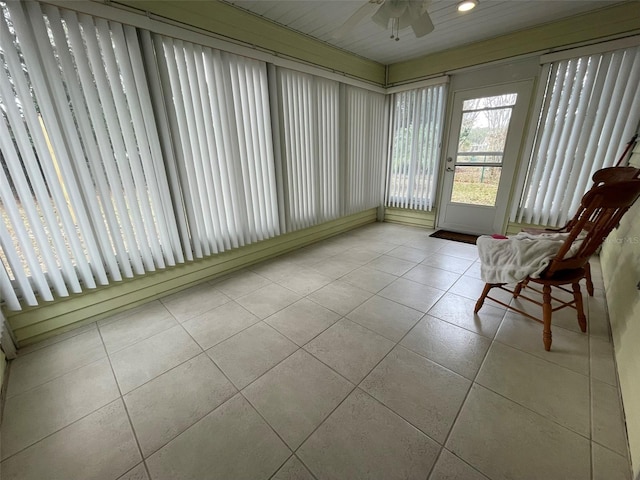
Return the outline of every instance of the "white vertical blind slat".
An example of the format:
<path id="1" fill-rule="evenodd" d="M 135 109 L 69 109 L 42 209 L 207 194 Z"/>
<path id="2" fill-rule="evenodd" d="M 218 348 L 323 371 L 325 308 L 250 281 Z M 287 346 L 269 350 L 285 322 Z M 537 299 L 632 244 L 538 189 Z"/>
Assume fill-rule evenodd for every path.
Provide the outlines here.
<path id="1" fill-rule="evenodd" d="M 16 250 L 11 248 L 4 248 L 4 254 L 6 255 L 9 266 L 17 283 L 17 288 L 14 288 L 12 284 L 6 285 L 5 282 L 10 281 L 8 273 L 4 267 L 2 269 L 2 298 L 7 301 L 9 308 L 16 310 L 21 310 L 20 302 L 15 292 L 19 290 L 27 305 L 33 306 L 38 304 L 34 289 L 24 268 Z M 13 245 L 14 239 L 8 230 L 4 222 L 0 220 L 0 240 L 3 246 Z M 2 189 L 0 192 L 0 199 L 5 202 L 2 192 L 11 191 Z M 32 256 L 26 260 L 34 260 Z M 22 228 L 22 225 L 18 225 L 17 228 Z M 11 288 L 10 292 L 5 291 L 5 287 L 8 291 Z M 38 284 L 34 278 L 34 283 Z M 16 238 L 19 242 L 20 237 Z M 26 247 L 30 249 L 31 245 Z M 46 286 L 41 284 L 42 288 Z"/>

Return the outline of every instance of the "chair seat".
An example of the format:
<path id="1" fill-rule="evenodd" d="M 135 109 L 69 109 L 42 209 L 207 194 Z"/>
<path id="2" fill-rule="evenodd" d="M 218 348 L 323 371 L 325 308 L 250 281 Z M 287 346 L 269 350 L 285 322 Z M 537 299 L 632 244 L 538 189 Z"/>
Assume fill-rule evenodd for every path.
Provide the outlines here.
<path id="1" fill-rule="evenodd" d="M 569 284 L 579 281 L 585 276 L 586 272 L 586 268 L 578 268 L 580 269 L 563 270 L 555 272 L 553 276 L 548 278 L 529 278 L 528 280 L 535 283 L 542 284 L 546 284 L 554 286 L 557 286 Z"/>

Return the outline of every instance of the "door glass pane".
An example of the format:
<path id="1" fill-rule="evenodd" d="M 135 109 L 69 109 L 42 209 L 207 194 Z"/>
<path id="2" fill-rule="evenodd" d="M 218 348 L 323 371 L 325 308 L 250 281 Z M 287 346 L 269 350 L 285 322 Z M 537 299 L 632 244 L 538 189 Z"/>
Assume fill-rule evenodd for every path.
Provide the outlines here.
<path id="1" fill-rule="evenodd" d="M 517 99 L 517 94 L 507 94 L 495 96 L 470 99 L 463 101 L 463 111 L 509 106 L 514 106 Z"/>
<path id="2" fill-rule="evenodd" d="M 495 206 L 499 182 L 502 168 L 500 167 L 468 166 L 456 166 L 455 169 L 451 202 L 487 206 Z"/>
<path id="3" fill-rule="evenodd" d="M 503 152 L 506 141 L 507 134 L 513 106 L 505 108 L 480 110 L 463 113 L 458 146 L 458 152 Z"/>

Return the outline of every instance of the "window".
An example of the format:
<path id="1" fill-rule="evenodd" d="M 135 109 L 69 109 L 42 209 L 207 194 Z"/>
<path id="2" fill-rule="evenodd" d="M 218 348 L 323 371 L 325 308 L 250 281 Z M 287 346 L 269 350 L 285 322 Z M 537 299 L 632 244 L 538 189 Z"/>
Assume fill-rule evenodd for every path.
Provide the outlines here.
<path id="1" fill-rule="evenodd" d="M 166 117 L 167 121 L 159 124 L 161 137 L 172 140 L 163 144 L 165 158 L 170 167 L 175 204 L 185 207 L 180 219 L 182 231 L 189 232 L 193 255 L 197 258 L 275 236 L 279 231 L 266 67 L 265 63 L 164 36 L 152 34 L 155 53 L 151 52 L 149 33 L 141 31 L 150 71 L 159 71 L 159 84 L 154 95 L 158 117 Z"/>
<path id="2" fill-rule="evenodd" d="M 167 186 L 135 29 L 111 22 L 33 2 L 10 2 L 2 5 L 0 28 L 2 59 L 0 73 L 2 116 L 0 123 L 2 166 L 0 173 L 2 209 L 0 232 L 4 255 L 0 284 L 3 296 L 11 309 L 20 309 L 17 291 L 30 306 L 38 303 L 37 294 L 44 300 L 53 300 L 51 288 L 60 296 L 160 268 L 182 261 L 173 213 L 164 201 Z"/>
<path id="3" fill-rule="evenodd" d="M 548 74 L 542 109 L 529 168 L 518 207 L 512 214 L 511 221 L 557 226 L 564 225 L 578 207 L 581 198 L 590 186 L 592 174 L 599 169 L 615 165 L 627 142 L 634 134 L 640 120 L 640 46 L 621 50 L 560 61 L 544 66 Z"/>
<path id="4" fill-rule="evenodd" d="M 269 77 L 267 63 L 168 36 L 38 2 L 0 2 L 0 264 L 0 294 L 11 310 L 20 310 L 24 304 L 33 305 L 214 254 L 380 205 L 386 142 L 385 95 L 333 81 L 278 68 L 276 76 Z"/>
<path id="5" fill-rule="evenodd" d="M 445 99 L 445 85 L 438 85 L 395 94 L 393 98 L 393 122 L 391 136 L 391 158 L 387 181 L 386 206 L 427 210 L 431 210 L 434 203 L 440 153 Z"/>
<path id="6" fill-rule="evenodd" d="M 265 63 L 158 35 L 114 22 L 35 2 L 1 3 L 0 117 L 0 233 L 1 251 L 0 290 L 10 309 L 21 310 L 21 302 L 31 305 L 74 293 L 274 236 L 279 230 L 267 78 Z"/>
<path id="7" fill-rule="evenodd" d="M 340 130 L 345 132 L 345 167 L 343 189 L 343 195 L 345 206 L 344 214 L 350 214 L 381 205 L 383 197 L 383 191 L 382 187 L 384 175 L 386 135 L 386 120 L 385 95 L 372 92 L 352 86 L 345 86 L 345 99 L 344 126 Z"/>
<path id="8" fill-rule="evenodd" d="M 281 183 L 283 198 L 283 216 L 286 220 L 286 231 L 291 231 L 310 226 L 339 217 L 340 213 L 339 192 L 339 154 L 339 108 L 340 86 L 338 82 L 274 66 L 272 72 L 277 78 L 277 86 L 272 94 L 278 99 L 277 118 L 281 137 L 276 140 L 279 144 L 279 152 Z"/>

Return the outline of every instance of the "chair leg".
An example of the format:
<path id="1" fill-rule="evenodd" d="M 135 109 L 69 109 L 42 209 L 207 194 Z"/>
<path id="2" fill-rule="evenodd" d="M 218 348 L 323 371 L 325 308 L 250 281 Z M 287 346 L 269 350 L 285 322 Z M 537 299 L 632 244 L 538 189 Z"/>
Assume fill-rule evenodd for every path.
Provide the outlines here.
<path id="1" fill-rule="evenodd" d="M 484 301 L 492 287 L 492 285 L 488 283 L 486 283 L 482 293 L 481 295 L 477 301 L 475 306 L 474 313 L 478 313 L 478 312 L 481 308 L 483 305 Z"/>
<path id="2" fill-rule="evenodd" d="M 585 265 L 585 274 L 587 293 L 588 291 L 589 296 L 593 297 L 594 293 L 594 286 L 592 281 L 590 264 L 588 261 Z"/>
<path id="3" fill-rule="evenodd" d="M 586 332 L 587 328 L 587 324 L 583 306 L 583 300 L 581 292 L 579 283 L 576 282 L 572 284 L 573 293 L 577 311 L 579 325 L 582 332 Z"/>
<path id="4" fill-rule="evenodd" d="M 526 279 L 518 283 L 514 289 L 513 296 L 513 298 L 517 298 L 520 294 L 522 290 L 522 289 L 526 287 L 528 283 L 528 279 Z"/>
<path id="5" fill-rule="evenodd" d="M 543 285 L 543 340 L 544 346 L 546 351 L 550 351 L 551 346 L 552 342 L 551 323 L 552 310 L 551 299 L 551 285 Z"/>

